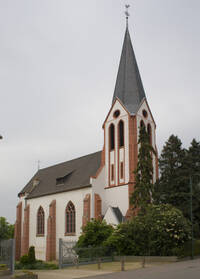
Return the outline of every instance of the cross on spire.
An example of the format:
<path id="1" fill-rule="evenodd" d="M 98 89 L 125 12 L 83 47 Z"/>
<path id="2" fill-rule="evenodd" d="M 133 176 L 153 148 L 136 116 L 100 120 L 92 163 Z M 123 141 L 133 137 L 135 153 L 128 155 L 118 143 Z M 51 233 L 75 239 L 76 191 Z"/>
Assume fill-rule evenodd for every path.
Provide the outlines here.
<path id="1" fill-rule="evenodd" d="M 130 5 L 128 4 L 125 5 L 126 11 L 125 10 L 126 20 L 126 25 L 128 28 L 128 20 L 130 15 L 129 12 Z"/>

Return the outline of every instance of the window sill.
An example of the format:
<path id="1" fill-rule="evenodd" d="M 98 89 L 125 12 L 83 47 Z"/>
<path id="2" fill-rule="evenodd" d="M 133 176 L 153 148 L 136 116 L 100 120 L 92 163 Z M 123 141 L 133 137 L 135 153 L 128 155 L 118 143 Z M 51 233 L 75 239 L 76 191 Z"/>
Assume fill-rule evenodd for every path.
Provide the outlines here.
<path id="1" fill-rule="evenodd" d="M 65 236 L 76 236 L 76 233 L 65 233 Z"/>
<path id="2" fill-rule="evenodd" d="M 42 234 L 36 234 L 36 237 L 44 237 L 46 235 Z"/>

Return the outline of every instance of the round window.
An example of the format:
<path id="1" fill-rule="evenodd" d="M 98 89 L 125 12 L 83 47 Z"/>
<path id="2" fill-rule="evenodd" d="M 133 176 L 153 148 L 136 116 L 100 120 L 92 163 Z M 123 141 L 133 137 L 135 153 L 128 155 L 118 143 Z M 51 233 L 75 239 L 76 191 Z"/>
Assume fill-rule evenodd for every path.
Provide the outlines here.
<path id="1" fill-rule="evenodd" d="M 147 118 L 148 114 L 146 110 L 143 110 L 142 113 L 145 118 Z"/>
<path id="2" fill-rule="evenodd" d="M 114 118 L 116 118 L 120 115 L 120 111 L 118 110 L 116 110 L 113 115 Z"/>

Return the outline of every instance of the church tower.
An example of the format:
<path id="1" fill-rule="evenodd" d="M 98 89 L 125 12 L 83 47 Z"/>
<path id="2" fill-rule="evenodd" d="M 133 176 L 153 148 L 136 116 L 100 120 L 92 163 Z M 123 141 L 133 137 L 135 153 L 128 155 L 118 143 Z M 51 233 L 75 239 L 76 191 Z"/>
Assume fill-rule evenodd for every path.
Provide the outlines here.
<path id="1" fill-rule="evenodd" d="M 127 23 L 123 45 L 116 83 L 111 108 L 103 125 L 104 131 L 104 150 L 105 154 L 106 194 L 107 203 L 115 207 L 119 207 L 125 217 L 130 217 L 130 209 L 129 198 L 134 189 L 134 175 L 133 171 L 136 169 L 138 157 L 139 145 L 138 147 L 139 130 L 141 125 L 145 125 L 147 131 L 150 137 L 150 141 L 154 149 L 156 150 L 156 138 L 155 133 L 156 129 L 156 125 L 147 101 L 135 55 L 133 48 Z M 153 181 L 155 182 L 158 177 L 158 171 L 157 156 L 152 154 L 154 174 L 153 175 Z"/>

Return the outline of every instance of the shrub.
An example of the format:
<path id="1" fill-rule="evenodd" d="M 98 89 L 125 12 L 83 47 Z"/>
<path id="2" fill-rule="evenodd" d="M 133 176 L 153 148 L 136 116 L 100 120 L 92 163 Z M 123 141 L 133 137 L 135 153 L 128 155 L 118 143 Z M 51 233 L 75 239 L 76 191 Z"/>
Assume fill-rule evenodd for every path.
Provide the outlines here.
<path id="1" fill-rule="evenodd" d="M 166 256 L 177 255 L 182 248 L 184 244 L 190 239 L 190 225 L 189 221 L 185 219 L 181 211 L 177 209 L 170 205 L 149 205 L 146 210 L 146 215 L 140 213 L 129 222 L 122 224 L 120 224 L 110 237 L 109 237 L 105 243 L 106 246 L 111 247 L 111 249 L 117 251 L 118 254 L 125 255 L 143 255 L 162 256 Z"/>
<path id="2" fill-rule="evenodd" d="M 24 254 L 26 255 L 21 256 L 20 260 L 20 264 L 24 265 L 29 264 L 29 259 L 28 255 Z"/>
<path id="3" fill-rule="evenodd" d="M 30 265 L 31 263 L 35 263 L 36 260 L 35 255 L 35 247 L 33 246 L 32 246 L 29 248 L 28 257 Z"/>
<path id="4" fill-rule="evenodd" d="M 113 230 L 114 230 L 112 226 L 107 224 L 105 221 L 102 221 L 94 219 L 93 220 L 87 223 L 85 227 L 83 227 L 83 232 L 78 241 L 76 245 L 77 248 L 93 247 L 101 247 L 105 240 L 112 234 Z"/>

